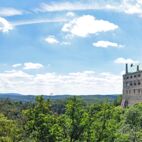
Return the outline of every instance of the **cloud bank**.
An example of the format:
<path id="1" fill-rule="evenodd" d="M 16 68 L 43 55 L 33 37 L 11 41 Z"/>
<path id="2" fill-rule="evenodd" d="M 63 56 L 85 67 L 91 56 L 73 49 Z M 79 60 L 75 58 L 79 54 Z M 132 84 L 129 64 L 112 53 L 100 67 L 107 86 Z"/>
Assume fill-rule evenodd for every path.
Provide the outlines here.
<path id="1" fill-rule="evenodd" d="M 16 92 L 24 94 L 33 94 L 37 95 L 42 94 L 51 94 L 49 93 L 58 94 L 72 94 L 76 95 L 95 94 L 104 94 L 121 93 L 122 86 L 121 75 L 117 75 L 109 73 L 97 73 L 93 71 L 86 71 L 69 73 L 64 75 L 51 72 L 51 73 L 47 72 L 47 73 L 33 75 L 20 70 L 14 70 L 10 71 L 0 72 L 0 92 Z"/>

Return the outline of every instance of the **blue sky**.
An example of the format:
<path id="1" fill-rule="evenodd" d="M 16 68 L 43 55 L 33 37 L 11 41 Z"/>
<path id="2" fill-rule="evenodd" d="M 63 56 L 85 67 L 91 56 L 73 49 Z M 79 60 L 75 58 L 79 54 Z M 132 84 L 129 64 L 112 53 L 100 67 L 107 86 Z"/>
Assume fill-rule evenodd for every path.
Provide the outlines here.
<path id="1" fill-rule="evenodd" d="M 8 2 L 4 0 L 0 0 L 0 87 L 0 92 L 15 92 L 25 94 L 74 94 L 106 94 L 121 93 L 122 89 L 122 75 L 124 71 L 124 63 L 140 63 L 142 59 L 141 53 L 142 53 L 141 41 L 142 33 L 142 0 L 121 0 L 117 1 L 111 0 L 78 0 L 80 1 L 71 0 L 67 1 L 63 0 L 44 1 L 46 0 L 32 0 L 28 1 L 10 0 Z"/>

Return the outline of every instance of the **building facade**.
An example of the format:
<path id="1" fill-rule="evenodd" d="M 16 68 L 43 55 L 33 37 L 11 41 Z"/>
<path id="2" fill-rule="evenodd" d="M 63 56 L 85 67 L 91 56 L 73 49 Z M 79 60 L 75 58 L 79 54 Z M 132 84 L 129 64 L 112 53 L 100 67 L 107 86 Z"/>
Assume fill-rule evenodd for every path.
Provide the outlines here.
<path id="1" fill-rule="evenodd" d="M 123 91 L 122 102 L 122 106 L 125 106 L 123 107 L 133 105 L 137 103 L 142 102 L 142 71 L 140 70 L 139 69 L 139 65 L 136 66 L 136 71 L 132 72 L 129 72 L 128 68 L 128 64 L 126 64 L 125 74 L 123 76 Z"/>

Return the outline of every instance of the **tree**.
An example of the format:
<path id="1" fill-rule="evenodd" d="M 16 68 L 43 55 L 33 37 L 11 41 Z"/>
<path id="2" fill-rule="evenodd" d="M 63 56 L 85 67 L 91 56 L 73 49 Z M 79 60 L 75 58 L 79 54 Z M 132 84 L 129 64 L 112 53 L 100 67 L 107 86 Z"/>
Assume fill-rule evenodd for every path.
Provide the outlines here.
<path id="1" fill-rule="evenodd" d="M 124 116 L 123 124 L 122 129 L 122 133 L 128 136 L 129 142 L 138 142 L 142 141 L 142 104 L 138 104 L 136 105 L 135 105 L 127 109 L 126 110 Z"/>
<path id="2" fill-rule="evenodd" d="M 18 129 L 15 121 L 7 119 L 7 117 L 6 117 L 2 114 L 0 112 L 0 142 L 13 142 L 14 140 L 14 142 L 18 141 Z"/>
<path id="3" fill-rule="evenodd" d="M 118 136 L 117 132 L 120 126 L 121 116 L 121 112 L 122 114 L 121 108 L 114 107 L 114 106 L 108 103 L 102 103 L 104 104 L 100 104 L 100 110 L 95 114 L 94 118 L 94 122 L 92 127 L 94 130 L 94 141 L 97 142 L 114 142 L 114 141 L 117 137 Z"/>
<path id="4" fill-rule="evenodd" d="M 120 106 L 122 101 L 122 95 L 118 95 L 116 99 L 115 99 L 113 103 L 115 107 L 116 106 Z"/>
<path id="5" fill-rule="evenodd" d="M 32 140 L 36 142 L 51 142 L 58 141 L 60 138 L 60 130 L 61 130 L 57 123 L 58 119 L 57 120 L 57 115 L 52 113 L 51 108 L 51 104 L 50 100 L 43 100 L 45 99 L 41 96 L 38 96 L 36 99 L 35 105 L 33 106 L 34 107 L 25 111 L 24 112 L 24 116 L 25 116 L 27 120 L 26 119 L 24 130 L 25 128 L 26 136 L 28 136 L 30 141 L 31 140 Z"/>
<path id="6" fill-rule="evenodd" d="M 81 141 L 83 141 L 84 135 L 83 135 L 87 126 L 88 114 L 85 108 L 85 106 L 84 102 L 77 98 L 77 97 L 73 97 L 69 99 L 68 100 L 66 105 L 65 114 L 62 115 L 60 121 L 60 125 L 63 129 L 63 135 L 66 140 L 70 142 Z"/>

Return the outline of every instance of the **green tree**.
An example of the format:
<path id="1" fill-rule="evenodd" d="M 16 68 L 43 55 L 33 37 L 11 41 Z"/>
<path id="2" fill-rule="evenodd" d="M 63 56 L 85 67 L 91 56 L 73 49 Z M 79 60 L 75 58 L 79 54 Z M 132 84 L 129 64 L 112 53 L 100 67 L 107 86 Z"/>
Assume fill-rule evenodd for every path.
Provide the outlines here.
<path id="1" fill-rule="evenodd" d="M 2 114 L 0 112 L 0 142 L 14 142 L 18 141 L 18 129 L 15 121 L 7 119 L 7 117 L 6 117 Z"/>
<path id="2" fill-rule="evenodd" d="M 66 138 L 66 141 L 72 142 L 79 141 L 84 141 L 84 133 L 87 126 L 88 118 L 88 114 L 85 108 L 86 107 L 83 101 L 82 101 L 76 97 L 73 97 L 69 99 L 68 100 L 66 105 L 65 114 L 62 115 L 60 121 L 60 126 L 61 126 L 63 130 L 63 135 L 65 140 Z"/>
<path id="3" fill-rule="evenodd" d="M 122 101 L 122 95 L 118 95 L 116 99 L 115 99 L 113 103 L 115 107 L 116 106 L 120 106 Z"/>
<path id="4" fill-rule="evenodd" d="M 118 137 L 118 133 L 117 132 L 120 126 L 121 116 L 122 111 L 121 108 L 114 107 L 114 106 L 108 103 L 102 103 L 104 104 L 100 104 L 100 110 L 95 114 L 94 118 L 94 122 L 92 128 L 93 130 L 94 128 L 94 141 L 97 142 L 114 142 L 117 137 Z"/>
<path id="5" fill-rule="evenodd" d="M 60 137 L 61 132 L 60 132 L 61 130 L 59 126 L 58 125 L 58 117 L 57 115 L 52 113 L 51 108 L 51 102 L 48 100 L 43 100 L 45 99 L 41 96 L 38 96 L 36 99 L 35 105 L 33 106 L 34 107 L 25 111 L 24 112 L 24 116 L 25 116 L 27 120 L 26 119 L 24 130 L 25 128 L 26 136 L 28 136 L 31 141 L 40 142 L 52 142 L 59 141 L 61 136 Z"/>
<path id="6" fill-rule="evenodd" d="M 126 135 L 127 135 L 127 136 L 129 140 L 129 142 L 141 142 L 142 140 L 142 104 L 139 104 L 132 106 L 127 109 L 126 110 L 124 116 L 124 118 L 122 128 L 122 133 Z"/>

